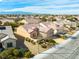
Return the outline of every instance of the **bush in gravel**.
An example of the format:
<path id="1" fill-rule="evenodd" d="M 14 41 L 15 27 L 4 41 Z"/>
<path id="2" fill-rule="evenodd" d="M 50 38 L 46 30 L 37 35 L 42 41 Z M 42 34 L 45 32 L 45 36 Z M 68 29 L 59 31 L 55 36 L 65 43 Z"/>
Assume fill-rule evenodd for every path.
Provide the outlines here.
<path id="1" fill-rule="evenodd" d="M 42 49 L 43 48 L 47 48 L 46 44 L 41 44 Z"/>
<path id="2" fill-rule="evenodd" d="M 49 43 L 53 43 L 51 44 L 56 45 L 57 44 L 56 41 L 55 41 L 51 39 L 49 39 Z"/>
<path id="3" fill-rule="evenodd" d="M 38 40 L 37 43 L 39 44 L 43 44 L 43 41 L 42 40 Z"/>
<path id="4" fill-rule="evenodd" d="M 31 40 L 31 44 L 33 41 L 34 40 Z"/>
<path id="5" fill-rule="evenodd" d="M 0 26 L 2 23 L 2 21 L 0 21 Z"/>
<path id="6" fill-rule="evenodd" d="M 20 23 L 20 25 L 24 25 L 24 23 Z"/>
<path id="7" fill-rule="evenodd" d="M 26 41 L 30 42 L 31 40 L 31 39 L 27 37 L 26 40 Z"/>
<path id="8" fill-rule="evenodd" d="M 35 45 L 36 44 L 33 40 L 31 43 Z"/>
<path id="9" fill-rule="evenodd" d="M 26 51 L 24 57 L 30 58 L 32 54 L 29 50 L 27 53 Z"/>
<path id="10" fill-rule="evenodd" d="M 36 43 L 32 40 L 31 39 L 31 43 L 35 45 Z"/>

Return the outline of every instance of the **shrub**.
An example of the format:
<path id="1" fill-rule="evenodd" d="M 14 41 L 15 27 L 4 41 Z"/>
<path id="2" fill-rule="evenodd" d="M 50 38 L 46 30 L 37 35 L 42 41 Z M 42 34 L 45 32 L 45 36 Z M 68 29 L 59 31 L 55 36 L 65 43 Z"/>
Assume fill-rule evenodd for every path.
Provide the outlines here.
<path id="1" fill-rule="evenodd" d="M 31 43 L 35 45 L 36 43 L 32 40 L 31 39 Z"/>
<path id="2" fill-rule="evenodd" d="M 0 26 L 2 23 L 2 21 L 0 21 Z"/>
<path id="3" fill-rule="evenodd" d="M 24 23 L 20 23 L 20 25 L 24 25 Z"/>
<path id="4" fill-rule="evenodd" d="M 4 51 L 0 53 L 0 57 L 4 59 L 7 58 L 8 58 L 9 55 L 12 55 L 12 50 L 14 49 L 8 49 L 4 50 Z"/>
<path id="5" fill-rule="evenodd" d="M 34 40 L 31 40 L 31 44 L 33 41 Z"/>
<path id="6" fill-rule="evenodd" d="M 56 19 L 52 19 L 52 21 L 56 21 Z"/>
<path id="7" fill-rule="evenodd" d="M 19 56 L 22 57 L 23 57 L 26 50 L 22 48 L 20 48 L 19 51 Z"/>
<path id="8" fill-rule="evenodd" d="M 15 27 L 18 27 L 20 25 L 14 22 L 5 22 L 4 25 Z"/>
<path id="9" fill-rule="evenodd" d="M 9 59 L 18 59 L 14 56 L 10 55 L 6 58 Z"/>
<path id="10" fill-rule="evenodd" d="M 33 44 L 35 45 L 36 44 L 33 40 L 32 43 Z"/>
<path id="11" fill-rule="evenodd" d="M 66 39 L 66 36 L 65 35 L 60 37 L 63 39 Z"/>
<path id="12" fill-rule="evenodd" d="M 32 57 L 31 56 L 31 52 L 29 51 L 24 53 L 26 54 L 24 56 L 28 58 Z"/>
<path id="13" fill-rule="evenodd" d="M 5 59 L 3 58 L 5 58 L 10 55 L 9 54 L 7 51 L 4 51 L 0 54 L 1 58 Z"/>
<path id="14" fill-rule="evenodd" d="M 53 39 L 49 39 L 49 43 L 51 43 L 56 44 L 56 43 Z"/>
<path id="15" fill-rule="evenodd" d="M 31 40 L 31 39 L 27 37 L 26 40 L 26 41 L 30 42 Z"/>
<path id="16" fill-rule="evenodd" d="M 14 57 L 15 56 L 19 56 L 19 50 L 18 49 L 14 49 L 13 52 Z"/>
<path id="17" fill-rule="evenodd" d="M 48 47 L 44 44 L 41 44 L 42 48 L 46 48 Z"/>
<path id="18" fill-rule="evenodd" d="M 38 40 L 37 42 L 38 44 L 42 44 L 44 42 L 42 40 Z"/>
<path id="19" fill-rule="evenodd" d="M 25 54 L 25 50 L 21 48 L 21 49 L 9 48 L 5 50 L 0 53 L 0 59 L 17 59 L 17 57 L 23 57 Z"/>
<path id="20" fill-rule="evenodd" d="M 28 39 L 28 43 L 29 42 L 32 40 Z"/>

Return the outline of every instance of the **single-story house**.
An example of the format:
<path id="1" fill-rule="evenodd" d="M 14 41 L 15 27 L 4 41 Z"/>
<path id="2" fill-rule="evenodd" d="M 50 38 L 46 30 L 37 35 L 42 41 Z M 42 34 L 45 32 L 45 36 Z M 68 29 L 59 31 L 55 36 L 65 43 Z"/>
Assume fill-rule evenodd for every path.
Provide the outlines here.
<path id="1" fill-rule="evenodd" d="M 43 23 L 39 23 L 37 24 L 33 23 L 29 24 L 31 23 L 27 24 L 23 25 L 24 26 L 20 26 L 17 28 L 17 32 L 15 32 L 23 37 L 28 37 L 30 38 L 37 39 L 40 35 L 43 39 L 44 38 L 52 36 L 53 32 L 52 25 L 48 22 L 41 22 Z"/>
<path id="2" fill-rule="evenodd" d="M 52 36 L 54 31 L 53 28 L 53 26 L 51 22 L 41 22 L 43 23 L 39 23 L 38 26 L 39 31 L 41 36 L 43 37 L 41 38 L 47 38 Z"/>
<path id="3" fill-rule="evenodd" d="M 16 39 L 13 33 L 11 26 L 0 26 L 0 48 L 6 48 L 4 49 L 9 48 L 15 48 L 16 46 Z"/>
<path id="4" fill-rule="evenodd" d="M 67 28 L 70 28 L 70 24 L 71 25 L 69 21 L 65 20 L 59 20 L 54 22 L 53 21 L 54 27 L 53 28 L 54 30 L 54 34 L 61 33 L 66 33 L 70 30 Z"/>
<path id="5" fill-rule="evenodd" d="M 55 34 L 66 31 L 68 30 L 64 30 L 64 26 L 62 22 L 51 22 L 47 21 L 47 22 L 33 23 L 29 23 L 22 26 L 19 26 L 17 29 L 16 33 L 20 35 L 21 36 L 26 38 L 27 37 L 35 39 L 37 39 L 39 36 L 43 38 L 48 38 L 52 36 L 54 35 L 52 34 Z"/>
<path id="6" fill-rule="evenodd" d="M 26 38 L 27 37 L 35 39 L 37 38 L 39 33 L 39 29 L 37 28 L 37 24 L 26 24 L 22 26 L 20 26 L 17 28 L 17 32 L 16 33 L 21 36 Z"/>
<path id="7" fill-rule="evenodd" d="M 37 24 L 41 22 L 41 21 L 42 20 L 33 18 L 31 19 L 25 19 L 27 23 L 33 24 Z"/>
<path id="8" fill-rule="evenodd" d="M 77 23 L 75 22 L 70 21 L 66 19 L 64 20 L 63 21 L 63 22 L 66 26 L 71 27 L 76 27 L 77 25 Z"/>

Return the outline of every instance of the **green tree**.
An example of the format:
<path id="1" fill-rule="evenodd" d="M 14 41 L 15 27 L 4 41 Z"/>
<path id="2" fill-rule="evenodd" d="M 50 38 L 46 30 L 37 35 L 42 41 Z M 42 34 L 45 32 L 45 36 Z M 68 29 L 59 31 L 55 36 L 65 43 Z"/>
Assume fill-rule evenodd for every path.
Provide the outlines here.
<path id="1" fill-rule="evenodd" d="M 41 44 L 42 48 L 47 48 L 47 45 L 45 44 Z"/>
<path id="2" fill-rule="evenodd" d="M 40 19 L 43 21 L 47 21 L 46 17 L 44 16 L 44 17 Z"/>

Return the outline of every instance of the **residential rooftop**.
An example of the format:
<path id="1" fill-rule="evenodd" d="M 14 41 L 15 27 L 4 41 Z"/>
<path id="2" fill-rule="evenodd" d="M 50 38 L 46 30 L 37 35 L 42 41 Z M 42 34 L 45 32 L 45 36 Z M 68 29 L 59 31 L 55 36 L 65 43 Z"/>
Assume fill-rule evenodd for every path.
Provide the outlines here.
<path id="1" fill-rule="evenodd" d="M 8 35 L 1 33 L 0 34 L 0 40 L 6 37 Z"/>
<path id="2" fill-rule="evenodd" d="M 12 28 L 11 26 L 0 26 L 0 33 L 6 34 L 7 35 L 11 38 L 12 38 L 16 39 L 13 33 Z"/>
<path id="3" fill-rule="evenodd" d="M 28 33 L 32 32 L 36 27 L 37 29 L 37 24 L 26 24 L 23 26 L 25 30 L 27 30 Z"/>

